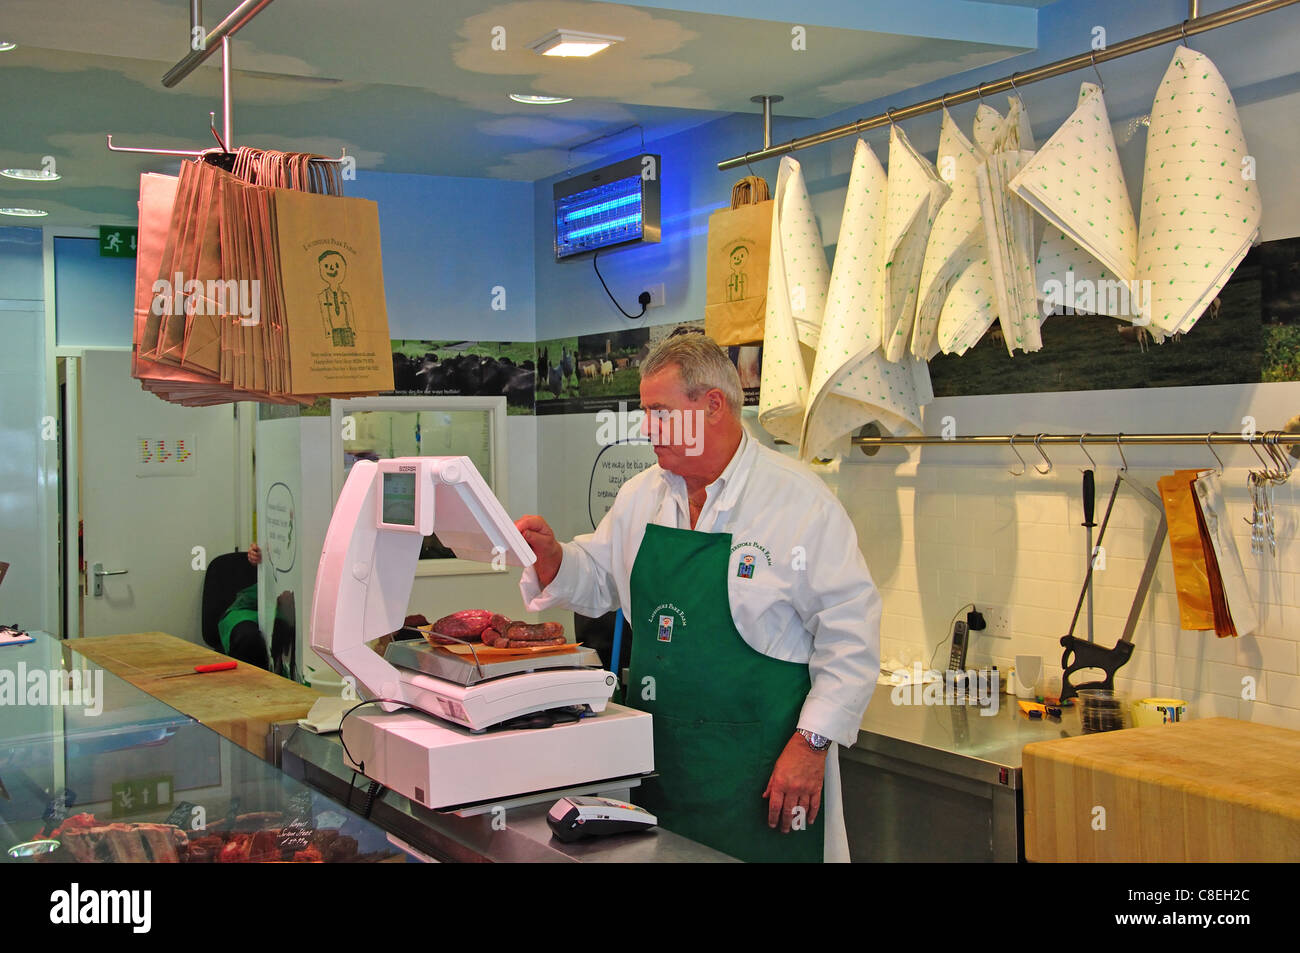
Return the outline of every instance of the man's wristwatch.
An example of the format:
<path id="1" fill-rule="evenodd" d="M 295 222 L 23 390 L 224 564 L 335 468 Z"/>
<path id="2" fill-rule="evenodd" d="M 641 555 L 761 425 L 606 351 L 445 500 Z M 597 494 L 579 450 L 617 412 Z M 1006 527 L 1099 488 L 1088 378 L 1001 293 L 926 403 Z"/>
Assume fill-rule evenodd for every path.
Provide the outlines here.
<path id="1" fill-rule="evenodd" d="M 806 729 L 801 728 L 796 731 L 803 737 L 805 741 L 812 750 L 820 752 L 826 751 L 829 747 L 831 743 L 831 739 Z"/>

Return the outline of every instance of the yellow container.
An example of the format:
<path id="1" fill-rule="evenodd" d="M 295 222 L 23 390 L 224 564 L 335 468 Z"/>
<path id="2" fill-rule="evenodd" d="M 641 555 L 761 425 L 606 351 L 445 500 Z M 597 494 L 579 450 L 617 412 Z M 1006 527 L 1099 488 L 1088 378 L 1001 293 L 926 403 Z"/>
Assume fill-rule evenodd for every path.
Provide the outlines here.
<path id="1" fill-rule="evenodd" d="M 1187 704 L 1184 700 L 1165 698 L 1145 698 L 1134 702 L 1132 706 L 1133 726 L 1140 727 L 1181 722 L 1187 720 Z"/>

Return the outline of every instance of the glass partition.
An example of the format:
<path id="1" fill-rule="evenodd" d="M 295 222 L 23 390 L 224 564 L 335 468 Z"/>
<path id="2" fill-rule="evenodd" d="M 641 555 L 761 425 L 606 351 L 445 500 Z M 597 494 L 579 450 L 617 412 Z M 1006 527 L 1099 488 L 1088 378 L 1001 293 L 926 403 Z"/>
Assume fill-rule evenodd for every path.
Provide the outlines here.
<path id="1" fill-rule="evenodd" d="M 292 779 L 268 763 L 77 654 L 59 640 L 37 633 L 35 643 L 0 648 L 0 863 L 105 862 L 203 863 L 266 862 L 383 862 L 409 859 L 383 832 L 356 813 Z"/>

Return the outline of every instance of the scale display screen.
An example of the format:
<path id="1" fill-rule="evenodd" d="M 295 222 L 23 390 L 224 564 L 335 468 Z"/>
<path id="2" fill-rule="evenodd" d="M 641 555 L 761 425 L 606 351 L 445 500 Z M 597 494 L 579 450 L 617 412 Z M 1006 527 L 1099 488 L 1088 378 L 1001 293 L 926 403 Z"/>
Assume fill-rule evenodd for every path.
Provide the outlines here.
<path id="1" fill-rule="evenodd" d="M 381 519 L 384 524 L 407 526 L 415 526 L 416 473 L 384 472 L 383 477 Z"/>
<path id="2" fill-rule="evenodd" d="M 659 156 L 646 154 L 558 183 L 554 187 L 556 261 L 601 249 L 640 242 L 656 242 L 660 241 Z"/>

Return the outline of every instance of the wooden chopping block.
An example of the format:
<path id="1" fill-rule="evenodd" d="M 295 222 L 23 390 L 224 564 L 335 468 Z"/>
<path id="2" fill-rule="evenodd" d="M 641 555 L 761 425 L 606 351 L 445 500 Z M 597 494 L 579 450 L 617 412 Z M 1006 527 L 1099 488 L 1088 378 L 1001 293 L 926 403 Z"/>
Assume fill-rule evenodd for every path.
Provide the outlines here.
<path id="1" fill-rule="evenodd" d="M 321 692 L 241 662 L 235 670 L 164 679 L 160 675 L 192 669 L 196 665 L 224 661 L 228 658 L 204 646 L 160 632 L 147 632 L 69 640 L 65 646 L 178 711 L 193 718 L 257 756 L 266 758 L 267 738 L 273 724 L 305 717 Z"/>
<path id="2" fill-rule="evenodd" d="M 1025 851 L 1027 860 L 1045 862 L 1133 861 L 1154 862 L 1300 861 L 1300 732 L 1222 717 L 1031 743 L 1023 750 Z"/>

